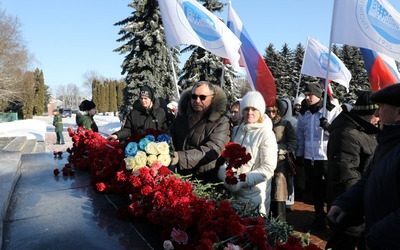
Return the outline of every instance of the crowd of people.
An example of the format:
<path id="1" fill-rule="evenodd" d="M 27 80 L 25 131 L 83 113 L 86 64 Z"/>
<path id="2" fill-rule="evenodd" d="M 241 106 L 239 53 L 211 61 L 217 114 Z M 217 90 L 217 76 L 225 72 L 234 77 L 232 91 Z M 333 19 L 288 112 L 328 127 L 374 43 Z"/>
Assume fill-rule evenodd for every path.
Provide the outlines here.
<path id="1" fill-rule="evenodd" d="M 294 197 L 301 198 L 310 194 L 316 216 L 310 227 L 311 231 L 325 230 L 328 226 L 332 233 L 326 247 L 332 249 L 400 249 L 400 243 L 395 236 L 400 236 L 400 84 L 394 84 L 374 93 L 367 91 L 360 91 L 353 105 L 339 103 L 330 98 L 324 102 L 324 91 L 319 83 L 306 84 L 304 92 L 292 100 L 287 97 L 278 97 L 275 105 L 267 106 L 263 97 L 258 91 L 249 91 L 240 99 L 228 104 L 226 95 L 220 87 L 204 80 L 182 93 L 179 101 L 168 104 L 168 109 L 161 107 L 153 89 L 148 86 L 140 87 L 139 96 L 119 131 L 109 136 L 108 140 L 118 140 L 122 142 L 136 133 L 142 133 L 149 128 L 168 131 L 173 139 L 174 153 L 170 169 L 178 173 L 191 176 L 206 183 L 223 183 L 226 190 L 237 200 L 248 203 L 262 215 L 285 221 L 287 209 L 294 203 Z M 226 163 L 220 156 L 227 142 L 235 142 L 246 148 L 252 158 L 234 173 L 242 179 L 235 184 L 226 183 L 225 173 Z M 97 131 L 93 118 L 96 106 L 93 102 L 85 100 L 81 105 L 78 125 Z"/>

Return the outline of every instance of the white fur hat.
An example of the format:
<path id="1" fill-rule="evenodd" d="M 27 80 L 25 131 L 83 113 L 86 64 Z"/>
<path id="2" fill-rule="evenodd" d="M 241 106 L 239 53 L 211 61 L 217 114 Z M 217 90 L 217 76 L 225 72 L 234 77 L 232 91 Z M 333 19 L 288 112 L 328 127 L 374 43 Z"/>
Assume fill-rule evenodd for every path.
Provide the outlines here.
<path id="1" fill-rule="evenodd" d="M 242 111 L 248 107 L 252 107 L 257 109 L 262 114 L 266 113 L 265 112 L 266 106 L 265 101 L 263 97 L 260 92 L 256 91 L 250 91 L 245 94 L 240 103 L 240 108 Z"/>

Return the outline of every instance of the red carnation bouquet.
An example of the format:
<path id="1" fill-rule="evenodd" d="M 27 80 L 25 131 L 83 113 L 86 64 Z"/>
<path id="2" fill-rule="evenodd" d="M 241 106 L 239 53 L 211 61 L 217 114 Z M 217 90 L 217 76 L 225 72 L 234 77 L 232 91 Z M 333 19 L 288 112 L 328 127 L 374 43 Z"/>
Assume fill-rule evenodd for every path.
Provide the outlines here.
<path id="1" fill-rule="evenodd" d="M 238 183 L 238 180 L 245 182 L 246 175 L 244 174 L 240 174 L 239 176 L 239 180 L 236 176 L 237 169 L 238 169 L 243 165 L 247 163 L 251 158 L 251 157 L 250 153 L 246 152 L 246 148 L 237 143 L 233 142 L 228 142 L 225 146 L 224 150 L 222 151 L 221 156 L 222 157 L 226 160 L 226 176 L 225 181 L 227 184 L 231 184 L 233 185 Z"/>

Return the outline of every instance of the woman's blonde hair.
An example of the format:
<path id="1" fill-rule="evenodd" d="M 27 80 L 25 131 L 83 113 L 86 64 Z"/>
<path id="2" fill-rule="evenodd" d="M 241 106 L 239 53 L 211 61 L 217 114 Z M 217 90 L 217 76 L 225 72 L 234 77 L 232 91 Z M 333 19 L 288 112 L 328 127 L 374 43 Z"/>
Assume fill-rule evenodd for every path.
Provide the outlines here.
<path id="1" fill-rule="evenodd" d="M 261 112 L 257 110 L 260 114 L 260 117 L 257 122 L 259 123 L 263 123 L 264 121 L 264 116 L 265 115 L 261 114 Z"/>

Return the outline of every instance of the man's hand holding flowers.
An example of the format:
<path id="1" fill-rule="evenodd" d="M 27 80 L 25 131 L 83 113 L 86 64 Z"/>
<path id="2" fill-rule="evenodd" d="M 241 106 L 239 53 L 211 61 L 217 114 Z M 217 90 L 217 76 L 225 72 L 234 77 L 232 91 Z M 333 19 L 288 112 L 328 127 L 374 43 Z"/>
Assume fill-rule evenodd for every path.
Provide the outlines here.
<path id="1" fill-rule="evenodd" d="M 179 162 L 179 155 L 176 151 L 175 153 L 174 151 L 173 156 L 171 160 L 171 163 L 168 168 L 173 172 L 176 172 L 177 166 L 177 165 Z"/>

